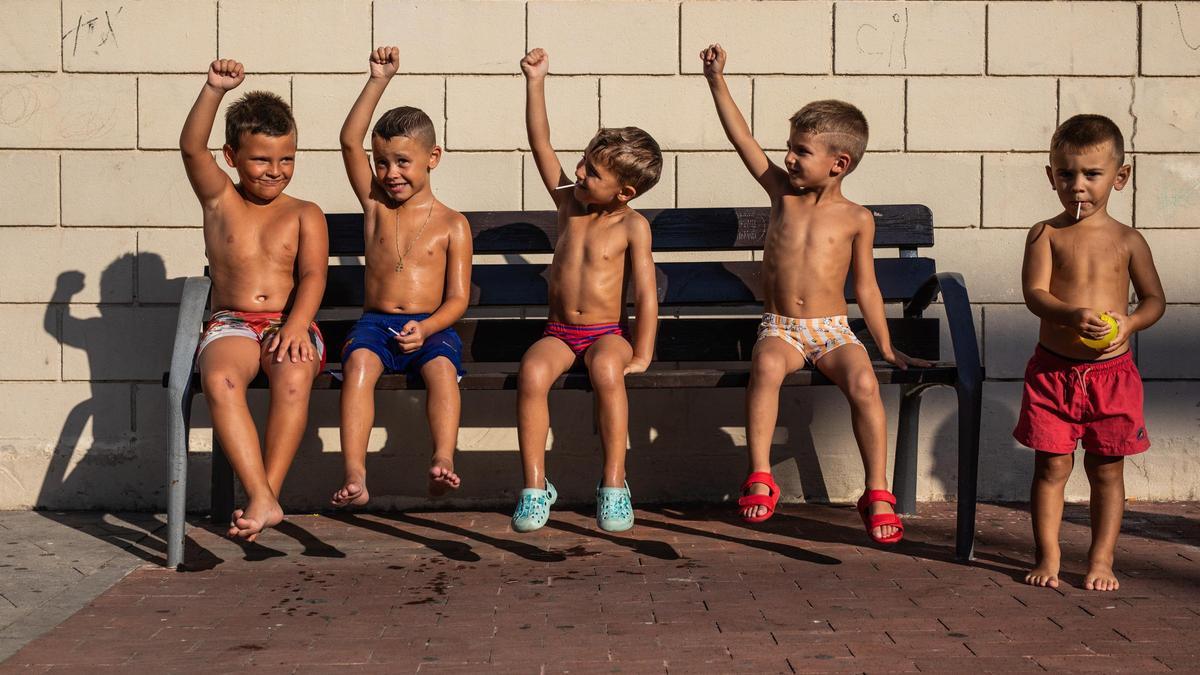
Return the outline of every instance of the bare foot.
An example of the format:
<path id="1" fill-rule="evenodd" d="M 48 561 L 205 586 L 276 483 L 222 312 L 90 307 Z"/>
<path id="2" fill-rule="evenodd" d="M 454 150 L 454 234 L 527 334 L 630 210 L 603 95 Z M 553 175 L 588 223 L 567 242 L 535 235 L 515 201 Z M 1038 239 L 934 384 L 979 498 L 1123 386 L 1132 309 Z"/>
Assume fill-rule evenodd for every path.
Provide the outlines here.
<path id="1" fill-rule="evenodd" d="M 868 508 L 869 515 L 890 514 L 894 514 L 895 512 L 891 504 L 885 501 L 875 501 L 870 504 Z M 872 537 L 886 539 L 892 537 L 900 530 L 895 525 L 882 525 L 871 529 Z"/>
<path id="2" fill-rule="evenodd" d="M 1043 587 L 1058 588 L 1059 559 L 1047 556 L 1039 561 L 1036 565 L 1025 577 L 1025 582 L 1030 585 Z"/>
<path id="3" fill-rule="evenodd" d="M 277 501 L 273 499 L 264 499 L 256 501 L 252 499 L 245 509 L 236 509 L 232 515 L 231 526 L 227 534 L 231 537 L 238 537 L 253 542 L 262 531 L 281 522 L 283 518 L 283 512 Z"/>
<path id="4" fill-rule="evenodd" d="M 767 514 L 769 509 L 765 506 L 761 505 L 752 505 L 742 509 L 740 513 L 743 518 L 756 518 L 761 517 Z M 770 495 L 770 487 L 765 484 L 756 482 L 751 484 L 744 494 L 749 495 Z"/>
<path id="5" fill-rule="evenodd" d="M 460 477 L 454 472 L 453 465 L 451 461 L 438 458 L 434 458 L 431 463 L 429 474 L 429 494 L 436 497 L 441 496 L 452 490 L 457 489 L 461 483 Z"/>
<path id="6" fill-rule="evenodd" d="M 1098 563 L 1093 562 L 1089 564 L 1089 568 L 1086 574 L 1084 588 L 1088 590 L 1103 591 L 1116 591 L 1119 587 L 1119 583 L 1112 569 L 1111 565 Z"/>
<path id="7" fill-rule="evenodd" d="M 367 503 L 370 495 L 365 486 L 365 475 L 352 475 L 346 477 L 343 487 L 336 491 L 331 498 L 331 503 L 336 507 L 361 506 Z"/>

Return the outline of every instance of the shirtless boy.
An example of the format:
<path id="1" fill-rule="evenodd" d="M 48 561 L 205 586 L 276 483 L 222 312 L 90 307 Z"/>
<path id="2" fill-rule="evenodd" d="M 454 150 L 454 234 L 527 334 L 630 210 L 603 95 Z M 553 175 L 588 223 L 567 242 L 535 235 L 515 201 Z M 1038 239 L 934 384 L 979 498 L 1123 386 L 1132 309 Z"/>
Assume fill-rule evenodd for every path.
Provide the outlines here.
<path id="1" fill-rule="evenodd" d="M 749 476 L 742 486 L 741 517 L 748 522 L 762 522 L 773 515 L 780 491 L 771 474 L 770 449 L 778 412 L 779 389 L 785 376 L 810 362 L 840 388 L 850 404 L 853 429 L 865 469 L 865 490 L 857 505 L 868 533 L 877 543 L 898 543 L 903 531 L 885 475 L 887 451 L 885 415 L 873 366 L 865 349 L 848 326 L 844 287 L 848 272 L 853 268 L 857 302 L 884 359 L 901 369 L 929 363 L 909 357 L 891 346 L 882 299 L 874 274 L 874 223 L 871 211 L 844 198 L 840 183 L 859 164 L 867 143 L 868 126 L 860 110 L 845 102 L 828 100 L 810 103 L 793 115 L 784 169 L 773 163 L 757 143 L 730 94 L 723 76 L 727 53 L 717 44 L 699 53 L 723 128 L 750 172 L 771 198 L 771 212 L 763 258 L 764 313 L 753 355 L 747 398 Z"/>
<path id="2" fill-rule="evenodd" d="M 545 450 L 549 425 L 548 392 L 559 376 L 582 359 L 596 395 L 600 434 L 604 452 L 603 476 L 597 488 L 597 524 L 604 530 L 616 532 L 631 529 L 634 520 L 630 493 L 625 477 L 625 459 L 628 434 L 628 405 L 623 375 L 644 371 L 652 360 L 657 323 L 657 294 L 649 222 L 629 206 L 630 201 L 653 187 L 661 176 L 662 156 L 656 141 L 636 127 L 601 129 L 590 142 L 575 169 L 573 181 L 566 176 L 551 145 L 544 86 L 549 69 L 548 55 L 541 49 L 533 49 L 520 62 L 526 78 L 526 123 L 532 153 L 542 180 L 558 210 L 558 235 L 548 281 L 549 320 L 543 337 L 528 349 L 520 366 L 518 386 L 518 431 L 525 483 L 511 521 L 515 532 L 533 531 L 545 525 L 558 493 L 545 475 Z M 637 319 L 631 343 L 625 326 L 627 290 L 632 279 Z"/>
<path id="3" fill-rule="evenodd" d="M 1030 585 L 1057 587 L 1061 554 L 1058 536 L 1063 509 L 1064 488 L 1073 467 L 1075 447 L 1082 441 L 1085 470 L 1089 481 L 1092 536 L 1084 585 L 1087 590 L 1111 591 L 1120 587 L 1113 570 L 1114 554 L 1124 508 L 1123 457 L 1146 451 L 1150 444 L 1143 417 L 1143 391 L 1140 377 L 1129 350 L 1129 337 L 1155 323 L 1165 311 L 1165 297 L 1150 250 L 1141 233 L 1111 218 L 1106 208 L 1113 189 L 1122 190 L 1132 170 L 1124 161 L 1123 135 L 1109 118 L 1098 115 L 1077 115 L 1063 122 L 1052 136 L 1047 176 L 1065 210 L 1030 229 L 1024 254 L 1022 282 L 1026 307 L 1041 319 L 1038 344 L 1027 367 L 1020 414 L 1013 437 L 1036 452 L 1031 497 L 1036 563 L 1025 579 Z M 1131 282 L 1139 300 L 1135 312 L 1127 315 Z M 1105 345 L 1112 328 L 1105 314 L 1116 324 L 1116 335 Z"/>
<path id="4" fill-rule="evenodd" d="M 406 106 L 389 110 L 378 119 L 371 136 L 371 158 L 362 147 L 375 108 L 399 65 L 399 49 L 381 46 L 370 55 L 370 76 L 343 125 L 339 139 L 348 179 L 363 208 L 366 261 L 364 312 L 343 345 L 344 377 L 341 400 L 341 441 L 345 471 L 343 486 L 331 496 L 334 506 L 363 505 L 370 499 L 366 484 L 367 443 L 374 420 L 374 388 L 383 372 L 398 372 L 422 379 L 427 390 L 426 410 L 434 448 L 428 476 L 429 493 L 438 497 L 462 482 L 453 469 L 460 414 L 459 378 L 465 373 L 461 364 L 462 342 L 452 326 L 464 313 L 468 303 L 472 254 L 471 230 L 465 218 L 436 199 L 430 188 L 430 174 L 442 158 L 431 119 L 421 110 Z"/>
<path id="5" fill-rule="evenodd" d="M 263 529 L 280 523 L 283 514 L 277 498 L 305 428 L 312 381 L 324 364 L 325 346 L 314 320 L 325 288 L 328 250 L 326 221 L 318 205 L 283 194 L 293 175 L 296 146 L 296 127 L 289 107 L 280 97 L 264 92 L 248 92 L 226 112 L 224 159 L 238 173 L 237 185 L 218 166 L 207 146 L 217 110 L 225 93 L 245 80 L 243 65 L 232 59 L 219 59 L 210 65 L 207 80 L 186 120 L 179 141 L 186 173 L 203 209 L 203 230 L 212 283 L 211 300 L 212 315 L 198 346 L 198 361 L 205 395 L 209 403 L 215 433 L 248 497 L 248 505 L 233 512 L 229 534 L 252 542 Z M 246 388 L 261 369 L 269 377 L 270 395 L 264 459 L 256 428 L 247 405 Z"/>

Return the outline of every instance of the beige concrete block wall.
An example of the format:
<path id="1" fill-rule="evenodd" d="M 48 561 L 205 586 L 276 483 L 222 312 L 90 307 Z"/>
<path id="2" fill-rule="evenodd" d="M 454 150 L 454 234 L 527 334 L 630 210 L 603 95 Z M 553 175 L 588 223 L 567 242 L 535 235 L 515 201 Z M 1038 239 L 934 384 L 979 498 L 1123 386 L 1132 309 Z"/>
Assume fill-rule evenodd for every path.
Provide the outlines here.
<path id="1" fill-rule="evenodd" d="M 1153 250 L 1171 304 L 1164 321 L 1135 339 L 1153 448 L 1127 471 L 1127 493 L 1137 499 L 1196 499 L 1200 488 L 1200 432 L 1194 414 L 1200 395 L 1200 362 L 1193 344 L 1200 325 L 1200 286 L 1195 271 L 1200 225 L 1200 2 L 602 0 L 578 2 L 531 0 L 9 0 L 0 4 L 0 340 L 0 508 L 162 508 L 165 496 L 165 400 L 158 376 L 167 367 L 182 280 L 204 267 L 199 211 L 177 156 L 179 130 L 213 57 L 238 58 L 247 66 L 245 90 L 272 90 L 293 105 L 300 130 L 296 173 L 290 191 L 335 213 L 356 209 L 337 150 L 340 124 L 365 80 L 368 51 L 377 44 L 400 44 L 401 68 L 380 106 L 417 105 L 431 115 L 446 153 L 432 180 L 438 197 L 459 210 L 542 209 L 549 205 L 526 146 L 519 60 L 527 48 L 546 47 L 554 75 L 547 86 L 554 142 L 568 174 L 597 125 L 639 125 L 654 134 L 666 152 L 663 179 L 636 203 L 643 208 L 766 205 L 766 198 L 724 138 L 701 74 L 697 51 L 715 41 L 729 49 L 729 84 L 757 140 L 781 163 L 788 117 L 809 99 L 839 97 L 860 104 L 872 126 L 869 153 L 845 184 L 849 197 L 868 203 L 924 203 L 934 210 L 938 269 L 963 273 L 973 299 L 978 340 L 987 369 L 980 492 L 987 499 L 1026 500 L 1032 460 L 1012 439 L 1024 368 L 1038 328 L 1022 302 L 1019 277 L 1025 231 L 1060 208 L 1045 179 L 1046 146 L 1054 126 L 1073 113 L 1098 112 L 1113 117 L 1125 132 L 1134 181 L 1110 202 L 1113 215 L 1141 229 Z M 744 471 L 745 424 L 741 391 L 664 391 L 631 394 L 630 481 L 639 500 L 732 499 Z M 785 391 L 772 461 L 788 498 L 850 500 L 862 477 L 845 403 L 833 390 Z M 467 482 L 452 504 L 509 503 L 519 486 L 512 392 L 466 393 L 458 465 Z M 378 428 L 371 442 L 372 491 L 382 506 L 423 505 L 422 466 L 429 442 L 421 394 L 380 393 Z M 554 394 L 551 466 L 567 499 L 587 501 L 600 463 L 586 394 Z M 326 391 L 313 396 L 311 423 L 284 498 L 292 508 L 320 508 L 339 473 L 337 395 Z M 933 390 L 926 401 L 921 425 L 920 499 L 954 499 L 957 473 L 954 396 Z M 211 435 L 206 406 L 199 400 L 194 417 L 192 507 L 204 504 Z M 1087 498 L 1086 481 L 1076 475 L 1067 489 L 1071 499 Z M 898 391 L 884 387 L 893 436 Z M 208 143 L 216 152 L 224 141 L 220 116 Z M 256 392 L 250 406 L 262 421 L 267 399 Z"/>

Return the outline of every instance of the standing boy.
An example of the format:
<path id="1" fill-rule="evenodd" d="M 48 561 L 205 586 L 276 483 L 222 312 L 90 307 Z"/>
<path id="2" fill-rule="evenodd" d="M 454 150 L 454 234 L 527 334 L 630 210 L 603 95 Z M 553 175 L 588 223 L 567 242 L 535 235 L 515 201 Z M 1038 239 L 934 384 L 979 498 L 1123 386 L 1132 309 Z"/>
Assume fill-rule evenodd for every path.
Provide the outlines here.
<path id="1" fill-rule="evenodd" d="M 1025 581 L 1031 585 L 1057 587 L 1060 564 L 1059 528 L 1062 517 L 1065 485 L 1072 470 L 1076 445 L 1082 440 L 1085 470 L 1090 484 L 1092 539 L 1084 587 L 1090 590 L 1113 591 L 1120 587 L 1112 568 L 1124 504 L 1123 457 L 1147 451 L 1150 441 L 1144 425 L 1142 382 L 1129 350 L 1129 336 L 1154 324 L 1165 311 L 1165 297 L 1148 245 L 1141 234 L 1111 217 L 1106 209 L 1112 189 L 1122 190 L 1132 170 L 1124 161 L 1123 135 L 1109 118 L 1098 115 L 1077 115 L 1063 122 L 1052 136 L 1047 176 L 1065 210 L 1029 230 L 1021 274 L 1026 307 L 1041 319 L 1038 344 L 1027 366 L 1020 415 L 1013 437 L 1036 452 L 1031 496 L 1036 562 Z M 1136 310 L 1127 317 L 1130 282 L 1139 298 Z"/>
<path id="2" fill-rule="evenodd" d="M 770 446 L 778 412 L 779 389 L 785 376 L 810 362 L 838 386 L 849 400 L 853 429 L 865 469 L 865 490 L 857 505 L 869 535 L 879 543 L 898 543 L 903 531 L 885 475 L 887 451 L 885 415 L 873 366 L 865 349 L 848 326 L 844 287 L 849 270 L 854 270 L 856 300 L 884 359 L 902 369 L 928 363 L 907 356 L 891 346 L 881 294 L 874 275 L 874 219 L 869 210 L 843 197 L 841 181 L 858 166 L 867 145 L 868 126 L 860 110 L 847 103 L 831 100 L 811 102 L 793 115 L 784 169 L 773 163 L 754 139 L 722 76 L 727 54 L 719 45 L 712 45 L 699 54 L 723 128 L 746 166 L 771 198 L 771 212 L 763 258 L 764 314 L 753 353 L 747 407 L 750 472 L 742 487 L 741 516 L 748 522 L 761 522 L 773 515 L 780 492 L 771 474 Z"/>
<path id="3" fill-rule="evenodd" d="M 564 172 L 551 144 L 544 89 L 550 63 L 543 49 L 534 49 L 520 62 L 527 81 L 526 122 L 532 154 L 543 182 L 558 210 L 558 235 L 548 281 L 549 320 L 543 338 L 530 347 L 520 365 L 518 388 L 518 430 L 525 484 L 512 518 L 512 529 L 524 533 L 544 526 L 557 493 L 545 474 L 545 449 L 549 426 L 548 392 L 561 374 L 582 360 L 595 393 L 604 459 L 603 476 L 597 488 L 597 520 L 599 528 L 614 532 L 631 529 L 634 519 L 629 489 L 625 477 L 625 459 L 628 434 L 628 405 L 623 375 L 644 371 L 652 360 L 657 323 L 657 294 L 649 222 L 629 206 L 629 202 L 655 185 L 661 174 L 662 156 L 656 141 L 638 127 L 601 129 L 589 143 L 571 181 Z M 628 283 L 632 280 L 637 321 L 631 345 L 625 323 Z"/>
<path id="4" fill-rule="evenodd" d="M 211 63 L 207 80 L 184 124 L 179 143 L 186 172 L 203 209 L 203 230 L 212 283 L 211 306 L 214 311 L 198 346 L 199 368 L 216 435 L 249 498 L 245 508 L 234 510 L 228 534 L 253 541 L 263 529 L 280 523 L 283 514 L 277 498 L 305 428 L 312 381 L 324 364 L 325 346 L 314 319 L 324 293 L 328 251 L 326 221 L 318 205 L 282 194 L 293 176 L 297 128 L 287 103 L 269 92 L 248 92 L 226 112 L 224 159 L 239 175 L 236 186 L 219 167 L 207 147 L 216 112 L 225 93 L 244 81 L 243 64 L 225 58 Z M 265 460 L 246 400 L 247 386 L 262 369 L 271 382 Z"/>
<path id="5" fill-rule="evenodd" d="M 378 119 L 371 137 L 372 157 L 362 147 L 372 114 L 399 64 L 399 49 L 381 46 L 370 55 L 370 76 L 341 129 L 341 148 L 348 179 L 362 206 L 366 260 L 364 313 L 349 335 L 343 348 L 343 381 L 341 403 L 341 441 L 345 470 L 343 486 L 331 496 L 334 506 L 361 505 L 368 501 L 365 464 L 368 438 L 374 421 L 374 387 L 383 372 L 398 372 L 421 378 L 427 390 L 427 412 L 434 448 L 428 476 L 429 494 L 436 496 L 461 485 L 453 465 L 460 415 L 459 379 L 464 373 L 461 362 L 463 344 L 452 326 L 464 313 L 468 303 L 472 254 L 471 230 L 464 216 L 440 203 L 431 192 L 430 175 L 442 157 L 431 119 L 421 110 L 407 106 L 390 109 Z"/>

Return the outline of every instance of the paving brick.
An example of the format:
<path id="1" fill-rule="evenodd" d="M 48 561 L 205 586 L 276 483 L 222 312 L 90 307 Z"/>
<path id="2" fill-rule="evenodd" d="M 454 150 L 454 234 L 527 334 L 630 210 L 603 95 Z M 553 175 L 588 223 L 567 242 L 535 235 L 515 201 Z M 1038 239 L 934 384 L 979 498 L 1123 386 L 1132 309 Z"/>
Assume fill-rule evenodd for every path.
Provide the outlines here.
<path id="1" fill-rule="evenodd" d="M 1200 158 L 1189 155 L 1142 155 L 1137 158 L 1136 172 L 1140 182 L 1147 187 L 1138 194 L 1136 220 L 1138 228 L 1191 228 L 1200 227 L 1195 217 L 1200 210 Z"/>
<path id="2" fill-rule="evenodd" d="M 0 342 L 13 345 L 22 344 L 22 358 L 0 361 L 0 380 L 59 380 L 61 372 L 61 351 L 58 341 L 60 334 L 59 320 L 60 306 L 13 305 L 4 307 L 5 320 L 0 326 Z"/>
<path id="3" fill-rule="evenodd" d="M 220 2 L 218 14 L 220 57 L 237 59 L 243 63 L 248 73 L 367 73 L 366 60 L 374 46 L 371 42 L 371 10 L 369 0 L 341 0 L 335 3 L 318 0 L 225 0 Z M 284 17 L 303 17 L 303 21 L 287 21 Z"/>
<path id="4" fill-rule="evenodd" d="M 71 187 L 63 192 L 63 224 L 71 226 L 127 226 L 160 227 L 194 226 L 200 223 L 201 213 L 178 154 L 174 152 L 107 152 L 69 153 L 62 155 L 62 183 Z M 128 199 L 131 186 L 137 188 L 144 198 Z"/>
<path id="5" fill-rule="evenodd" d="M 1190 3 L 1148 3 L 1141 6 L 1141 75 L 1200 75 L 1200 29 L 1200 7 Z"/>
<path id="6" fill-rule="evenodd" d="M 1055 80 L 1048 78 L 911 78 L 908 85 L 908 150 L 947 150 L 1044 151 L 1055 127 Z M 963 106 L 962 101 L 971 101 L 973 105 Z"/>
<path id="7" fill-rule="evenodd" d="M 9 228 L 4 231 L 5 246 L 0 247 L 0 302 L 47 302 L 53 297 L 69 297 L 71 302 L 131 302 L 132 295 L 135 234 L 132 230 L 120 231 L 93 229 L 39 229 Z M 57 284 L 63 284 L 65 296 L 56 296 Z M 80 272 L 85 276 L 81 282 L 73 275 Z M 81 283 L 82 289 L 72 288 Z"/>
<path id="8" fill-rule="evenodd" d="M 41 0 L 11 0 L 0 5 L 0 42 L 6 46 L 0 56 L 0 71 L 58 71 L 60 64 L 60 6 Z"/>
<path id="9" fill-rule="evenodd" d="M 115 6 L 98 3 L 93 0 L 65 0 L 62 4 L 62 57 L 64 70 L 82 72 L 203 72 L 215 57 L 217 45 L 217 3 L 213 0 L 182 2 L 157 2 L 150 0 L 131 0 Z"/>
<path id="10" fill-rule="evenodd" d="M 835 68 L 836 73 L 979 74 L 984 70 L 985 21 L 984 2 L 938 2 L 924 3 L 884 2 L 839 2 L 836 9 Z"/>
<path id="11" fill-rule="evenodd" d="M 643 195 L 636 198 L 632 204 L 635 209 L 666 208 L 675 207 L 676 183 L 676 156 L 667 152 L 664 156 L 663 166 L 659 182 Z M 541 180 L 531 153 L 523 153 L 523 183 L 524 193 L 523 210 L 553 210 L 554 206 Z M 583 155 L 580 151 L 556 152 L 561 165 L 568 177 L 572 177 L 576 166 Z"/>
<path id="12" fill-rule="evenodd" d="M 294 98 L 293 107 L 299 132 L 299 148 L 306 149 L 340 150 L 340 131 L 350 109 L 366 82 L 364 76 L 320 75 L 297 75 L 293 81 L 292 90 Z M 373 129 L 380 116 L 390 109 L 399 106 L 411 106 L 419 108 L 430 117 L 434 125 L 438 144 L 445 143 L 445 78 L 437 76 L 398 75 L 392 79 L 372 118 L 369 129 Z M 364 139 L 364 147 L 370 147 L 371 137 L 369 132 Z"/>
<path id="13" fill-rule="evenodd" d="M 0 151 L 0 202 L 6 206 L 0 213 L 0 226 L 55 226 L 59 220 L 59 153 L 45 152 L 10 152 Z"/>
<path id="14" fill-rule="evenodd" d="M 525 80 L 520 77 L 452 77 L 447 80 L 446 104 L 447 108 L 447 147 L 454 150 L 508 150 L 529 148 L 524 120 L 525 108 Z M 599 127 L 598 82 L 594 77 L 550 77 L 546 83 L 547 112 L 550 120 L 552 145 L 559 149 L 583 149 Z"/>
<path id="15" fill-rule="evenodd" d="M 788 119 L 807 102 L 830 98 L 843 100 L 858 106 L 868 120 L 870 131 L 868 146 L 869 151 L 900 150 L 904 148 L 904 82 L 899 78 L 867 77 L 758 77 L 754 83 L 753 128 L 757 139 L 764 148 L 786 150 L 789 131 Z"/>
<path id="16" fill-rule="evenodd" d="M 1013 2 L 988 6 L 988 72 L 994 74 L 1134 75 L 1137 71 L 1138 19 L 1136 6 L 1123 3 L 1098 2 L 1045 3 Z M 1099 51 L 1093 47 L 1099 42 L 1109 47 Z"/>
<path id="17" fill-rule="evenodd" d="M 978 227 L 979 218 L 980 184 L 979 156 L 972 154 L 924 154 L 868 153 L 858 168 L 843 180 L 843 191 L 851 199 L 861 204 L 885 205 L 920 203 L 931 208 L 939 233 L 935 238 L 940 237 L 941 228 Z"/>
<path id="18" fill-rule="evenodd" d="M 180 135 L 184 122 L 205 82 L 204 76 L 196 75 L 141 75 L 138 79 L 138 147 L 142 149 L 178 149 Z M 225 143 L 225 114 L 228 107 L 250 91 L 266 91 L 277 94 L 287 102 L 292 103 L 292 78 L 285 75 L 259 75 L 250 73 L 240 87 L 227 93 L 220 104 L 208 142 L 209 149 L 220 149 Z M 310 133 L 301 117 L 297 115 L 300 142 L 304 143 L 315 130 Z"/>
<path id="19" fill-rule="evenodd" d="M 0 148 L 67 148 L 80 149 L 133 148 L 136 137 L 136 79 L 131 76 L 109 75 L 66 75 L 0 74 L 0 106 L 3 116 L 0 120 Z"/>
<path id="20" fill-rule="evenodd" d="M 679 68 L 678 25 L 679 8 L 675 3 L 629 3 L 610 0 L 597 0 L 586 3 L 561 3 L 535 0 L 527 3 L 527 49 L 541 47 L 549 53 L 551 73 L 569 74 L 573 73 L 662 74 L 677 73 Z"/>
<path id="21" fill-rule="evenodd" d="M 637 126 L 651 134 L 662 148 L 674 150 L 726 150 L 730 147 L 714 108 L 706 81 L 701 77 L 606 77 L 601 79 L 601 125 L 606 126 Z M 730 76 L 727 80 L 732 96 L 745 116 L 751 112 L 751 83 L 749 78 Z M 673 101 L 671 106 L 647 106 L 645 102 L 654 100 Z"/>
<path id="22" fill-rule="evenodd" d="M 681 6 L 681 41 L 679 58 L 682 73 L 703 73 L 699 52 L 713 43 L 720 43 L 728 53 L 727 73 L 780 73 L 797 74 L 829 72 L 831 62 L 832 2 L 751 2 L 743 0 L 718 3 L 684 2 Z M 796 33 L 796 26 L 804 26 L 803 36 Z"/>
<path id="23" fill-rule="evenodd" d="M 401 44 L 401 66 L 404 72 L 423 73 L 520 73 L 519 62 L 524 52 L 525 16 L 524 3 L 519 1 L 441 0 L 396 1 L 388 0 L 374 3 L 374 45 Z M 437 49 L 410 48 L 412 35 L 421 35 L 421 45 L 437 45 Z"/>
<path id="24" fill-rule="evenodd" d="M 1133 135 L 1132 146 L 1136 151 L 1169 152 L 1186 152 L 1200 150 L 1200 82 L 1193 78 L 1140 78 L 1135 81 L 1134 90 L 1133 113 L 1137 120 L 1136 131 Z"/>

